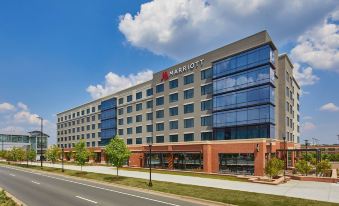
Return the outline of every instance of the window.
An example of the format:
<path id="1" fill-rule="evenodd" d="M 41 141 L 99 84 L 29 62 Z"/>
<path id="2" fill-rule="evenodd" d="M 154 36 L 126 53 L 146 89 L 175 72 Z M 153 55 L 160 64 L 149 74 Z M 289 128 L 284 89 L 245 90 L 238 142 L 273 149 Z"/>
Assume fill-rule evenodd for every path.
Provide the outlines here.
<path id="1" fill-rule="evenodd" d="M 178 142 L 178 135 L 170 135 L 169 137 L 169 141 L 172 142 Z"/>
<path id="2" fill-rule="evenodd" d="M 153 107 L 153 100 L 150 100 L 146 102 L 146 108 L 148 109 Z"/>
<path id="3" fill-rule="evenodd" d="M 122 115 L 124 110 L 123 108 L 119 108 L 118 113 L 120 115 Z"/>
<path id="4" fill-rule="evenodd" d="M 170 121 L 169 124 L 170 130 L 177 129 L 178 129 L 178 121 L 177 120 L 175 121 Z"/>
<path id="5" fill-rule="evenodd" d="M 136 118 L 136 122 L 141 122 L 142 120 L 142 115 L 137 115 Z"/>
<path id="6" fill-rule="evenodd" d="M 87 135 L 86 133 L 86 138 L 89 139 L 90 137 L 90 133 L 88 133 Z"/>
<path id="7" fill-rule="evenodd" d="M 184 111 L 185 115 L 187 113 L 193 113 L 194 111 L 194 104 L 193 103 L 191 104 L 184 105 Z"/>
<path id="8" fill-rule="evenodd" d="M 184 141 L 194 141 L 194 134 L 192 133 L 188 134 L 184 134 Z"/>
<path id="9" fill-rule="evenodd" d="M 164 91 L 164 84 L 160 84 L 156 86 L 156 93 L 159 93 Z"/>
<path id="10" fill-rule="evenodd" d="M 92 130 L 95 130 L 96 125 L 94 124 L 92 124 Z M 73 129 L 75 130 L 74 127 Z M 74 130 L 73 133 L 75 132 Z"/>
<path id="11" fill-rule="evenodd" d="M 95 115 L 92 116 L 92 121 L 95 121 Z M 75 125 L 75 121 L 73 121 L 73 125 Z"/>
<path id="12" fill-rule="evenodd" d="M 148 144 L 153 143 L 153 137 L 146 137 L 146 141 Z"/>
<path id="13" fill-rule="evenodd" d="M 95 107 L 92 107 L 92 112 L 95 112 Z M 75 114 L 73 114 L 73 119 L 75 116 Z"/>
<path id="14" fill-rule="evenodd" d="M 164 129 L 164 123 L 156 123 L 156 131 L 163 131 Z"/>
<path id="15" fill-rule="evenodd" d="M 169 88 L 171 89 L 179 87 L 178 86 L 178 79 L 173 80 L 169 81 Z"/>
<path id="16" fill-rule="evenodd" d="M 123 122 L 123 118 L 119 119 L 118 118 L 118 123 L 119 125 L 123 125 L 124 123 Z"/>
<path id="17" fill-rule="evenodd" d="M 156 99 L 156 104 L 157 106 L 165 104 L 164 103 L 164 97 L 159 97 L 157 98 Z"/>
<path id="18" fill-rule="evenodd" d="M 136 94 L 136 100 L 143 98 L 142 97 L 142 91 L 138 92 Z"/>
<path id="19" fill-rule="evenodd" d="M 127 134 L 132 134 L 132 128 L 127 128 Z"/>
<path id="20" fill-rule="evenodd" d="M 169 108 L 169 114 L 170 116 L 174 116 L 178 115 L 178 107 L 171 107 L 173 108 Z"/>
<path id="21" fill-rule="evenodd" d="M 178 93 L 172 93 L 174 94 L 170 94 L 169 97 L 169 102 L 171 103 L 179 101 L 178 100 Z"/>
<path id="22" fill-rule="evenodd" d="M 201 140 L 204 141 L 208 140 L 208 141 L 212 140 L 213 134 L 212 136 L 212 132 L 202 132 L 201 135 Z"/>
<path id="23" fill-rule="evenodd" d="M 127 102 L 131 102 L 132 100 L 132 95 L 128 95 L 127 98 Z"/>
<path id="24" fill-rule="evenodd" d="M 123 98 L 119 98 L 118 103 L 119 101 L 119 105 L 123 104 Z"/>
<path id="25" fill-rule="evenodd" d="M 149 132 L 153 132 L 153 125 L 146 125 L 146 131 Z"/>
<path id="26" fill-rule="evenodd" d="M 127 139 L 127 144 L 129 145 L 133 144 L 133 139 Z"/>
<path id="27" fill-rule="evenodd" d="M 136 144 L 142 144 L 142 138 L 136 138 Z"/>
<path id="28" fill-rule="evenodd" d="M 137 126 L 136 128 L 136 132 L 137 134 L 142 133 L 142 126 Z"/>
<path id="29" fill-rule="evenodd" d="M 163 118 L 164 116 L 164 110 L 160 110 L 156 111 L 156 118 Z"/>
<path id="30" fill-rule="evenodd" d="M 95 135 L 97 134 L 93 133 L 92 134 L 92 138 L 95 138 Z"/>
<path id="31" fill-rule="evenodd" d="M 128 106 L 127 109 L 127 113 L 131 113 L 133 109 L 132 110 L 132 106 Z"/>
<path id="32" fill-rule="evenodd" d="M 184 85 L 186 85 L 194 82 L 194 74 L 189 74 L 191 75 L 184 76 Z"/>
<path id="33" fill-rule="evenodd" d="M 193 128 L 194 126 L 194 119 L 192 118 L 190 119 L 184 119 L 184 128 Z"/>
<path id="34" fill-rule="evenodd" d="M 212 94 L 213 92 L 213 84 L 209 84 L 201 86 L 201 95 L 203 95 Z"/>
<path id="35" fill-rule="evenodd" d="M 146 92 L 147 96 L 152 96 L 153 94 L 153 89 L 151 88 L 149 89 L 147 89 Z"/>
<path id="36" fill-rule="evenodd" d="M 208 79 L 213 77 L 213 72 L 212 68 L 207 69 L 203 70 L 201 72 L 201 80 Z"/>
<path id="37" fill-rule="evenodd" d="M 184 93 L 184 99 L 189 99 L 194 97 L 194 89 L 187 89 L 189 90 L 185 90 Z"/>
<path id="38" fill-rule="evenodd" d="M 201 104 L 201 111 L 211 110 L 212 108 L 212 100 L 208 100 L 206 101 L 202 101 Z"/>
<path id="39" fill-rule="evenodd" d="M 132 117 L 127 117 L 127 124 L 131 124 L 133 121 Z"/>
<path id="40" fill-rule="evenodd" d="M 137 105 L 136 103 L 136 111 L 138 111 L 142 110 L 142 103 L 138 103 Z"/>
<path id="41" fill-rule="evenodd" d="M 149 120 L 153 120 L 153 113 L 151 112 L 152 113 L 148 113 L 147 112 L 146 117 L 147 122 Z"/>
<path id="42" fill-rule="evenodd" d="M 156 143 L 164 143 L 164 136 L 156 136 Z"/>
<path id="43" fill-rule="evenodd" d="M 87 109 L 87 114 L 89 114 L 90 113 L 90 109 Z"/>
<path id="44" fill-rule="evenodd" d="M 201 117 L 201 126 L 212 126 L 213 124 L 213 116 L 203 116 L 205 117 Z"/>
<path id="45" fill-rule="evenodd" d="M 124 130 L 123 129 L 119 129 L 118 132 L 119 135 L 124 135 Z"/>

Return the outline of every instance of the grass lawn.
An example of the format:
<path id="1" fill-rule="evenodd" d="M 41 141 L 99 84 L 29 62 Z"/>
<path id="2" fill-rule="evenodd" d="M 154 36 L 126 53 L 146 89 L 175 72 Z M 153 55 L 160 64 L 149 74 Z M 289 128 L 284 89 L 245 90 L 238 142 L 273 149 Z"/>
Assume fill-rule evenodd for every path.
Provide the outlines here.
<path id="1" fill-rule="evenodd" d="M 17 205 L 11 198 L 7 197 L 4 190 L 0 191 L 0 206 L 17 206 Z"/>
<path id="2" fill-rule="evenodd" d="M 148 185 L 148 180 L 126 177 L 118 177 L 114 175 L 110 175 L 93 173 L 68 170 L 65 170 L 65 175 L 73 176 L 96 180 L 122 185 L 162 192 L 204 199 L 219 202 L 244 206 L 268 206 L 272 205 L 277 206 L 303 206 L 307 205 L 314 206 L 324 206 L 335 205 L 339 206 L 339 204 L 324 202 L 289 197 L 272 195 L 265 194 L 222 189 L 188 185 L 157 181 L 153 181 L 153 187 L 149 188 Z M 61 169 L 44 167 L 43 171 L 58 173 L 61 173 Z M 37 166 L 28 166 L 33 169 L 42 170 Z M 25 168 L 25 165 L 15 165 Z"/>

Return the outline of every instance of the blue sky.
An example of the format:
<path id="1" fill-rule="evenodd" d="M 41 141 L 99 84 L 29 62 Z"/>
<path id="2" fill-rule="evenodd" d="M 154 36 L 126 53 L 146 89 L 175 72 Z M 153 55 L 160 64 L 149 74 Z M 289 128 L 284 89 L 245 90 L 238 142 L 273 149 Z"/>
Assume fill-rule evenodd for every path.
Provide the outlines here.
<path id="1" fill-rule="evenodd" d="M 245 1 L 193 0 L 121 1 L 113 0 L 49 1 L 37 0 L 27 1 L 13 0 L 0 2 L 0 130 L 18 130 L 25 131 L 39 128 L 35 115 L 40 115 L 46 118 L 46 128 L 52 137 L 51 142 L 55 142 L 55 114 L 64 110 L 91 100 L 96 97 L 124 88 L 126 81 L 131 85 L 150 78 L 150 71 L 156 72 L 186 59 L 263 30 L 267 29 L 281 52 L 288 53 L 298 68 L 297 77 L 302 83 L 303 94 L 301 100 L 302 126 L 303 130 L 302 139 L 319 138 L 321 143 L 335 143 L 339 124 L 339 97 L 338 93 L 339 61 L 339 32 L 338 25 L 339 15 L 338 2 L 329 0 L 321 1 L 313 0 L 311 5 L 307 0 L 279 2 L 274 4 L 267 1 L 255 0 L 249 4 Z M 272 15 L 271 10 L 278 10 Z"/>

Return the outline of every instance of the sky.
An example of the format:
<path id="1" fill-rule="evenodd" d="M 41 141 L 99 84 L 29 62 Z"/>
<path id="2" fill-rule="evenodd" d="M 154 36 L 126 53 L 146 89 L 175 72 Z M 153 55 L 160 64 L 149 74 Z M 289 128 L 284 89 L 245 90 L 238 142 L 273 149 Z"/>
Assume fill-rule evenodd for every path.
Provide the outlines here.
<path id="1" fill-rule="evenodd" d="M 158 0 L 150 1 L 102 0 L 98 1 L 88 0 L 54 0 L 50 1 L 38 0 L 13 0 L 0 2 L 0 131 L 26 132 L 40 128 L 37 116 L 44 117 L 45 130 L 51 137 L 49 143 L 56 143 L 56 114 L 70 108 L 147 80 L 152 77 L 152 72 L 156 72 L 203 53 L 217 48 L 263 30 L 267 30 L 281 53 L 287 53 L 291 58 L 294 65 L 295 78 L 299 81 L 302 88 L 301 105 L 301 140 L 316 138 L 323 144 L 338 143 L 339 125 L 339 41 L 339 2 L 335 0 L 288 0 L 282 1 L 266 0 Z"/>

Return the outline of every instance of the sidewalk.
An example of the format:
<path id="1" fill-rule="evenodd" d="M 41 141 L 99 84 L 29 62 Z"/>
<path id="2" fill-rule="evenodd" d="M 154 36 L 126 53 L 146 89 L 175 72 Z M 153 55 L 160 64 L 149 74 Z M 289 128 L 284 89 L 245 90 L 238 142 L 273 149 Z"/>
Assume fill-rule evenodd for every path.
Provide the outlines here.
<path id="1" fill-rule="evenodd" d="M 277 185 L 270 185 L 233 181 L 186 176 L 152 173 L 152 179 L 160 181 L 178 183 L 192 185 L 211 187 L 224 189 L 237 190 L 251 192 L 261 193 L 285 196 L 307 199 L 339 203 L 339 184 L 330 183 L 312 182 L 300 181 L 292 180 L 285 184 Z M 100 166 L 83 166 L 82 171 L 116 175 L 116 170 L 114 167 Z M 145 172 L 119 170 L 119 175 L 121 176 L 145 179 L 149 179 L 149 173 Z M 64 169 L 76 170 L 80 171 L 80 166 L 70 165 L 64 165 Z M 61 164 L 44 163 L 44 167 L 50 167 L 61 168 Z M 35 165 L 40 165 L 40 163 L 29 163 Z"/>

